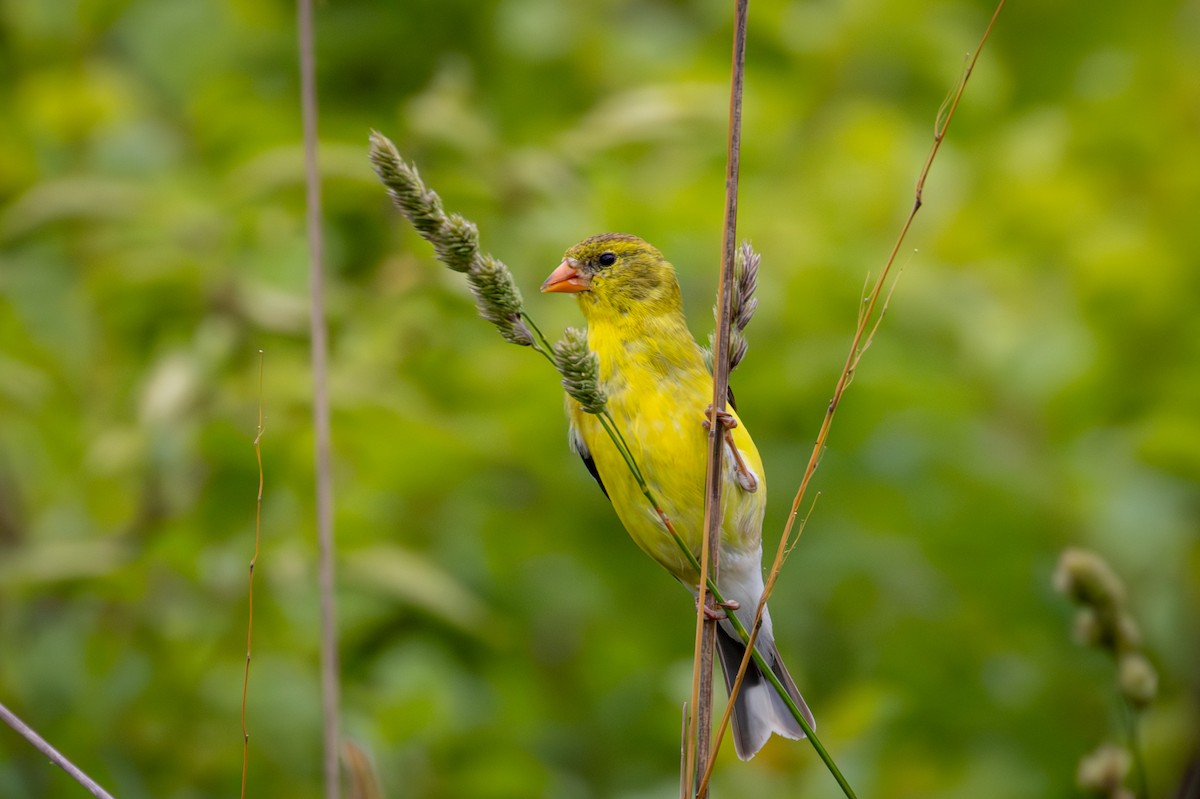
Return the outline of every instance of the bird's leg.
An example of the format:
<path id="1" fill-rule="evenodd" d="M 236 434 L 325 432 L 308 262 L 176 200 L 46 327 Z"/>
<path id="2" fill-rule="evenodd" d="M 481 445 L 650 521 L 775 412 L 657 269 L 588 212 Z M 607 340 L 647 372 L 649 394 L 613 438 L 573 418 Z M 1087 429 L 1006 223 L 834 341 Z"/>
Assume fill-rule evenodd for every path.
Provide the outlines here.
<path id="1" fill-rule="evenodd" d="M 722 603 L 718 603 L 712 608 L 705 606 L 703 610 L 706 618 L 712 621 L 720 621 L 726 618 L 728 611 L 737 611 L 740 607 L 740 603 L 734 600 L 728 600 Z M 699 600 L 697 596 L 697 605 Z"/>
<path id="2" fill-rule="evenodd" d="M 757 491 L 758 487 L 758 479 L 745 463 L 739 450 L 734 443 L 731 432 L 725 431 L 725 438 L 736 464 L 736 472 L 739 485 L 748 493 L 753 493 Z"/>
<path id="3" fill-rule="evenodd" d="M 758 479 L 745 463 L 730 431 L 738 426 L 736 418 L 727 411 L 718 411 L 715 415 L 720 421 L 724 430 L 724 437 L 735 462 L 737 480 L 741 488 L 748 493 L 756 493 L 758 486 Z M 706 411 L 703 427 L 708 431 L 711 427 L 708 416 L 712 414 L 711 404 Z"/>

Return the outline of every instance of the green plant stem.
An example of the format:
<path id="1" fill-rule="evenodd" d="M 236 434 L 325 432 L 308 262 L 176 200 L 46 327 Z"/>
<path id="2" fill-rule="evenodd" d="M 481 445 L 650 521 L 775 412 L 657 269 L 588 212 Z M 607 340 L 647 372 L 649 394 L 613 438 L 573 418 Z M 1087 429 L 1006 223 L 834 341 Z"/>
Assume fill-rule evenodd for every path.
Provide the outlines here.
<path id="1" fill-rule="evenodd" d="M 697 574 L 701 573 L 700 564 L 695 555 L 678 534 L 662 506 L 652 492 L 629 447 L 610 413 L 605 409 L 596 416 L 633 475 L 643 495 L 658 515 L 667 531 Z M 755 647 L 752 651 L 752 655 L 761 672 L 765 675 L 800 726 L 812 746 L 849 799 L 856 799 L 856 795 L 844 776 L 767 662 Z M 527 313 L 523 311 L 522 318 L 535 334 L 535 348 L 548 357 L 549 347 L 543 334 Z M 728 613 L 727 617 L 743 642 L 749 645 L 750 634 L 734 613 Z M 707 589 L 719 606 L 726 603 L 714 580 L 708 579 L 706 583 Z"/>
<path id="2" fill-rule="evenodd" d="M 813 748 L 849 799 L 856 799 L 856 794 L 781 682 L 755 646 L 751 652 L 757 666 L 773 687 L 803 731 Z M 700 564 L 695 555 L 679 535 L 645 480 L 623 437 L 608 412 L 604 411 L 597 416 L 633 474 L 643 495 L 658 514 L 668 532 L 696 573 L 700 573 Z M 749 645 L 751 636 L 735 613 L 727 613 L 726 617 L 744 643 Z M 706 583 L 707 589 L 718 605 L 725 605 L 725 600 L 714 580 L 708 579 Z"/>
<path id="3" fill-rule="evenodd" d="M 813 747 L 842 789 L 845 795 L 851 799 L 856 799 L 856 795 L 844 776 L 815 733 L 770 666 L 755 647 L 752 651 L 752 656 L 760 671 L 772 685 L 804 732 Z M 727 613 L 726 617 L 744 643 L 749 644 L 751 636 L 735 613 Z M 672 527 L 667 530 L 694 568 L 699 569 L 699 564 L 694 555 Z M 724 605 L 725 601 L 714 581 L 708 580 L 708 590 L 719 605 Z"/>
<path id="4" fill-rule="evenodd" d="M 1143 757 L 1138 727 L 1138 710 L 1126 699 L 1122 697 L 1123 714 L 1127 730 L 1130 751 L 1132 755 L 1138 786 L 1137 795 L 1143 799 L 1149 799 L 1150 795 L 1148 783 L 1148 775 Z"/>
<path id="5" fill-rule="evenodd" d="M 661 507 L 649 491 L 648 485 L 630 450 L 628 445 L 610 413 L 605 409 L 598 417 L 606 431 L 631 470 L 643 493 L 651 503 L 655 510 L 664 515 Z"/>
<path id="6" fill-rule="evenodd" d="M 542 355 L 554 366 L 553 349 L 539 327 L 528 313 L 522 310 L 520 315 L 522 320 L 527 324 L 534 335 L 534 341 L 531 346 Z"/>

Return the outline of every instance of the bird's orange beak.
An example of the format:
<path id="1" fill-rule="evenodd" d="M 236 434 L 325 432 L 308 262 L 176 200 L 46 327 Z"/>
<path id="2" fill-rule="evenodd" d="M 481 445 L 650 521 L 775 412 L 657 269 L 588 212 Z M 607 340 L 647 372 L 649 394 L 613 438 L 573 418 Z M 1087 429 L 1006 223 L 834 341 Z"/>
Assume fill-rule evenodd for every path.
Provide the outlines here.
<path id="1" fill-rule="evenodd" d="M 578 262 L 573 259 L 569 258 L 564 260 L 547 278 L 541 287 L 541 291 L 547 293 L 576 293 L 588 290 L 590 287 L 591 277 L 580 270 Z"/>

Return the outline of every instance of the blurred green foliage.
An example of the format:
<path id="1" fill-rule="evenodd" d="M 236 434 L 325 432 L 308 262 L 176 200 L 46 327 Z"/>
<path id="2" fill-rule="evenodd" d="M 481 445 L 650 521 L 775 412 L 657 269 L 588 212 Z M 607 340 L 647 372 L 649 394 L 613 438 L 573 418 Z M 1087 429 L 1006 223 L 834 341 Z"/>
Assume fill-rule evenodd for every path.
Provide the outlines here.
<path id="1" fill-rule="evenodd" d="M 1103 553 L 1126 582 L 1162 687 L 1143 725 L 1152 790 L 1165 796 L 1197 748 L 1200 680 L 1200 268 L 1200 8 L 1191 1 L 1011 4 L 981 61 L 931 178 L 890 313 L 845 399 L 816 483 L 821 497 L 772 603 L 780 645 L 831 749 L 862 797 L 1056 797 L 1072 795 L 1077 759 L 1119 730 L 1110 662 L 1069 640 L 1070 607 L 1049 585 L 1058 550 L 1079 543 Z M 601 495 L 567 449 L 558 380 L 537 356 L 504 343 L 475 314 L 466 288 L 393 213 L 365 158 L 369 127 L 390 135 L 447 203 L 479 224 L 484 248 L 508 262 L 549 335 L 579 320 L 571 302 L 535 291 L 567 245 L 601 230 L 633 231 L 658 245 L 679 267 L 696 334 L 705 340 L 719 251 L 731 4 L 709 0 L 417 0 L 405 3 L 353 0 L 323 4 L 316 15 L 329 285 L 344 731 L 368 749 L 390 797 L 675 797 L 680 710 L 690 679 L 692 602 L 629 542 Z M 241 768 L 239 713 L 254 510 L 258 351 L 265 351 L 265 493 L 249 709 L 251 796 L 318 796 L 320 731 L 303 186 L 293 6 L 278 0 L 8 0 L 0 4 L 0 609 L 0 698 L 111 791 L 125 798 L 235 796 Z M 850 338 L 864 275 L 877 272 L 907 209 L 938 109 L 992 10 L 985 0 L 756 0 L 751 9 L 740 230 L 765 256 L 749 357 L 734 377 L 741 410 L 765 457 L 772 499 L 765 538 L 773 549 Z M 775 741 L 748 766 L 723 754 L 717 796 L 839 796 L 807 745 Z M 81 791 L 13 734 L 0 728 L 0 797 L 77 797 Z"/>

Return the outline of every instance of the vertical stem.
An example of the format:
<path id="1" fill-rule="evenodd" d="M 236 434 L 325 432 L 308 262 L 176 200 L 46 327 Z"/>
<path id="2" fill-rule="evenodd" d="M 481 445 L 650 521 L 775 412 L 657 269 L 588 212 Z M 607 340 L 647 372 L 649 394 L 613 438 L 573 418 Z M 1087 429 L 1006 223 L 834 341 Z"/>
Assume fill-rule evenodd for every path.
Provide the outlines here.
<path id="1" fill-rule="evenodd" d="M 258 471 L 258 490 L 256 499 L 254 552 L 249 564 L 248 577 L 248 617 L 246 651 L 241 708 L 241 725 L 243 737 L 243 757 L 240 796 L 245 799 L 247 786 L 249 745 L 249 735 L 246 719 L 246 709 L 252 650 L 252 639 L 254 608 L 253 590 L 255 569 L 259 558 L 261 539 L 261 517 L 264 483 L 261 442 L 264 432 L 264 420 L 262 394 L 265 353 L 259 349 L 258 421 L 256 437 L 253 442 Z"/>
<path id="2" fill-rule="evenodd" d="M 333 554 L 334 550 L 329 404 L 327 390 L 327 335 L 325 323 L 321 197 L 317 155 L 317 113 L 312 16 L 312 0 L 298 0 L 300 65 L 306 178 L 307 222 L 310 257 L 310 326 L 314 401 L 313 405 L 315 452 L 316 502 L 319 550 L 319 578 L 321 601 L 321 676 L 324 729 L 324 770 L 326 799 L 339 799 L 338 753 L 338 663 L 336 645 Z"/>
<path id="3" fill-rule="evenodd" d="M 694 684 L 696 765 L 705 764 L 710 758 L 712 717 L 713 664 L 717 623 L 706 617 L 705 609 L 715 606 L 706 586 L 709 579 L 718 584 L 724 462 L 725 431 L 718 414 L 726 409 L 729 373 L 730 310 L 732 302 L 737 215 L 743 86 L 748 0 L 738 0 L 732 53 L 725 211 L 713 359 L 713 393 L 710 416 L 705 498 L 705 530 L 701 553 L 698 591 L 696 668 L 700 678 Z M 707 785 L 701 787 L 698 799 L 707 796 Z M 688 778 L 694 777 L 694 767 Z"/>

